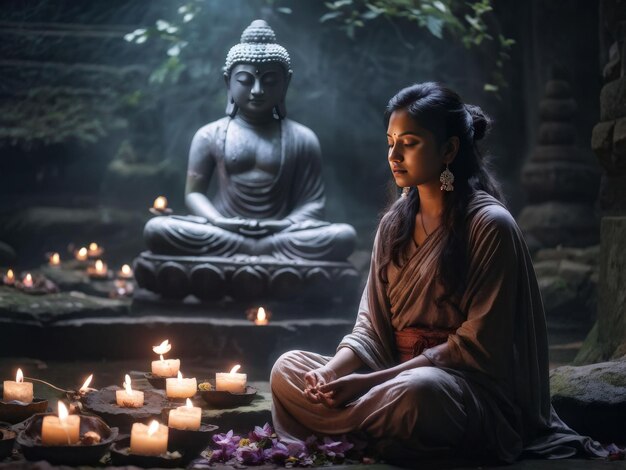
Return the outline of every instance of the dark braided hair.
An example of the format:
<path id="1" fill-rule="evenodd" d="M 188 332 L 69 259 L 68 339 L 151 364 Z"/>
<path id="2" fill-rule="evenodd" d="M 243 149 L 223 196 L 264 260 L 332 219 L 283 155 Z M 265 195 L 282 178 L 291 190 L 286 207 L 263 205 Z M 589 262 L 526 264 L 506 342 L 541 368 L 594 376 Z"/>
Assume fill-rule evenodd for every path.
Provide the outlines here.
<path id="1" fill-rule="evenodd" d="M 465 288 L 468 265 L 467 244 L 467 209 L 470 198 L 475 191 L 482 190 L 499 200 L 503 199 L 498 185 L 475 143 L 487 134 L 491 121 L 478 106 L 464 104 L 457 93 L 438 83 L 426 82 L 413 85 L 403 89 L 390 99 L 385 112 L 385 122 L 387 126 L 393 111 L 404 109 L 417 124 L 433 133 L 439 146 L 455 135 L 459 140 L 458 154 L 449 166 L 455 178 L 454 191 L 445 193 L 442 223 L 445 233 L 445 240 L 438 268 L 437 275 L 444 288 L 444 293 L 436 301 L 438 306 L 445 302 L 452 302 Z M 389 263 L 400 265 L 406 246 L 411 240 L 415 225 L 415 218 L 420 206 L 419 194 L 416 188 L 411 188 L 406 198 L 400 198 L 391 204 L 380 222 L 381 261 L 378 275 L 381 282 L 388 283 L 386 274 Z"/>

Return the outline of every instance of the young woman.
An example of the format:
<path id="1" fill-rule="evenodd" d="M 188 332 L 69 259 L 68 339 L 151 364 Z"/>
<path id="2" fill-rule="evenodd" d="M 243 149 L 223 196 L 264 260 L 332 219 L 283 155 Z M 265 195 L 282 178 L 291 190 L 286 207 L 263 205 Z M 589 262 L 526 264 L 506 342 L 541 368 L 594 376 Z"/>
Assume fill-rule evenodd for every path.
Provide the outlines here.
<path id="1" fill-rule="evenodd" d="M 598 443 L 575 433 L 558 418 L 550 403 L 546 325 L 542 303 L 530 256 L 518 226 L 501 201 L 501 194 L 475 144 L 486 135 L 490 122 L 479 107 L 464 104 L 456 93 L 438 83 L 422 83 L 405 88 L 390 100 L 386 112 L 389 167 L 397 185 L 404 190 L 382 219 L 375 239 L 369 276 L 352 333 L 343 338 L 333 358 L 305 351 L 292 351 L 280 356 L 271 373 L 274 426 L 283 441 L 301 440 L 312 434 L 362 433 L 373 441 L 395 443 L 412 456 L 435 457 L 460 453 L 510 462 L 525 452 L 552 458 L 573 456 L 579 452 L 596 456 L 607 455 Z"/>

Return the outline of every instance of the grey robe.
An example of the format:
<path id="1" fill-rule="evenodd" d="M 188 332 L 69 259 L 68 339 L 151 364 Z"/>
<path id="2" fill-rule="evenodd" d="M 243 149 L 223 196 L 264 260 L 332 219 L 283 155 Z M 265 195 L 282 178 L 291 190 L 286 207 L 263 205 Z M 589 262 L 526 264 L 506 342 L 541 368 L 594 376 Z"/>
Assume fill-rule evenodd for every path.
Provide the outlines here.
<path id="1" fill-rule="evenodd" d="M 369 369 L 378 370 L 397 365 L 393 332 L 413 325 L 456 329 L 447 342 L 423 352 L 433 365 L 404 372 L 395 378 L 376 387 L 343 409 L 329 410 L 298 397 L 304 385 L 301 378 L 308 370 L 326 364 L 330 358 L 304 352 L 290 352 L 281 357 L 272 371 L 273 410 L 274 424 L 280 435 L 288 439 L 301 439 L 308 433 L 364 432 L 374 438 L 395 437 L 423 455 L 442 450 L 460 449 L 512 462 L 524 452 L 549 458 L 570 457 L 581 451 L 591 456 L 603 457 L 608 454 L 598 443 L 571 430 L 558 417 L 550 404 L 547 336 L 544 310 L 530 256 L 520 231 L 512 216 L 496 199 L 479 190 L 471 199 L 468 210 L 469 236 L 469 268 L 467 288 L 457 305 L 436 306 L 435 301 L 443 289 L 434 277 L 445 232 L 441 227 L 432 233 L 419 248 L 413 244 L 408 247 L 407 261 L 399 267 L 392 264 L 388 269 L 388 285 L 378 280 L 380 241 L 376 236 L 368 281 L 360 305 L 354 330 L 337 346 L 351 348 Z"/>

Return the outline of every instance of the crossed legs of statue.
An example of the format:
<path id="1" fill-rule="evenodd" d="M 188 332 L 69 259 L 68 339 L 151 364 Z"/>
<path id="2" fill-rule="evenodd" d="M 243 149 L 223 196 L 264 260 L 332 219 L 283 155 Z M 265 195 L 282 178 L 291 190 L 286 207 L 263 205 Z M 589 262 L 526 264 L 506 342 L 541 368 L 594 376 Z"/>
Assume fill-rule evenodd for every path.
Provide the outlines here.
<path id="1" fill-rule="evenodd" d="M 300 230 L 291 230 L 260 238 L 247 237 L 206 223 L 205 219 L 193 216 L 177 217 L 155 217 L 146 224 L 144 234 L 149 250 L 156 254 L 225 257 L 240 254 L 260 256 L 267 255 L 287 259 L 328 260 L 344 260 L 353 252 L 355 241 L 355 233 L 353 228 L 346 224 L 331 224 Z"/>

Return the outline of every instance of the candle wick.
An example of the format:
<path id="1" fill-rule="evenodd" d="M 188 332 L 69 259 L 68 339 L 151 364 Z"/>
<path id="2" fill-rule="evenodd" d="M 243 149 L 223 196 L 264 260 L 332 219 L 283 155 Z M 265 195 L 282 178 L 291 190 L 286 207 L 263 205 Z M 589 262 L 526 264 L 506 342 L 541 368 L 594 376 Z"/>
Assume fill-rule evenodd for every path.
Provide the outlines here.
<path id="1" fill-rule="evenodd" d="M 45 381 L 39 379 L 27 377 L 24 377 L 24 380 L 28 379 L 29 380 L 41 383 L 46 385 L 52 388 L 65 393 L 70 393 L 73 391 L 69 390 L 66 390 L 58 387 Z"/>

